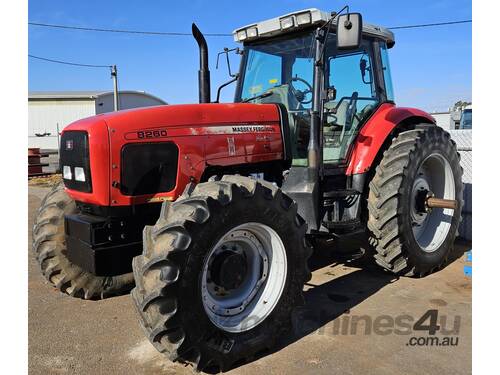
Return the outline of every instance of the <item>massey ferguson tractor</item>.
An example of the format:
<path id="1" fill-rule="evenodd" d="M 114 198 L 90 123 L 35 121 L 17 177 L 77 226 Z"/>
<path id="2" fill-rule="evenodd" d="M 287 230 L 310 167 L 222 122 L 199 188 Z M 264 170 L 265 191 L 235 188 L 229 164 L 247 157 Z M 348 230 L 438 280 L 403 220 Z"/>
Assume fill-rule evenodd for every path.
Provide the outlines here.
<path id="1" fill-rule="evenodd" d="M 44 275 L 57 289 L 74 297 L 97 299 L 127 291 L 135 284 L 132 294 L 141 324 L 151 343 L 172 360 L 192 363 L 199 371 L 211 367 L 224 370 L 270 347 L 291 329 L 292 310 L 303 303 L 302 288 L 311 276 L 307 262 L 317 239 L 339 241 L 357 240 L 382 268 L 399 276 L 422 277 L 441 268 L 446 263 L 456 236 L 462 209 L 462 172 L 455 144 L 448 133 L 435 125 L 433 117 L 420 110 L 395 106 L 388 55 L 395 42 L 393 33 L 382 27 L 364 24 L 360 13 L 330 13 L 311 8 L 234 30 L 234 40 L 242 43 L 240 71 L 230 80 L 236 82 L 234 103 L 219 103 L 220 88 L 216 100 L 211 102 L 207 44 L 195 24 L 192 31 L 200 49 L 199 104 L 172 105 L 120 111 L 79 120 L 66 127 L 61 135 L 60 160 L 64 180 L 47 195 L 38 210 L 33 231 L 33 248 Z"/>

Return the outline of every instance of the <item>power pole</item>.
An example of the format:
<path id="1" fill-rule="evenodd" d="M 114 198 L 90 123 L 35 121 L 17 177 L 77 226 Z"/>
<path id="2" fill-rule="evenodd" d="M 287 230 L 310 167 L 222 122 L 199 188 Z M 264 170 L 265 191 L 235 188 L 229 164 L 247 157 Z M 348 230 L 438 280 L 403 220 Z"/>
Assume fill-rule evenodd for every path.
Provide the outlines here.
<path id="1" fill-rule="evenodd" d="M 118 84 L 117 69 L 116 65 L 113 65 L 111 68 L 111 75 L 113 79 L 114 87 L 114 111 L 118 111 L 119 109 L 119 103 Z"/>

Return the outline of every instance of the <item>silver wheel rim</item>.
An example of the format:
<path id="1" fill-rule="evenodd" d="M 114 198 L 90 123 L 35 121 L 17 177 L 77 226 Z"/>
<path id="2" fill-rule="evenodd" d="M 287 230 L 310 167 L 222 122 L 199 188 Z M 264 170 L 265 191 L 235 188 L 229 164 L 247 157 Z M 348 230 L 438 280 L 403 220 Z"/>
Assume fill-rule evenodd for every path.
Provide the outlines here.
<path id="1" fill-rule="evenodd" d="M 226 233 L 209 252 L 204 261 L 201 283 L 201 296 L 205 311 L 212 322 L 218 327 L 226 331 L 235 333 L 249 330 L 263 322 L 274 309 L 282 294 L 286 280 L 287 268 L 286 253 L 284 245 L 278 234 L 270 227 L 260 223 L 251 222 L 237 226 Z M 244 263 L 245 271 L 238 286 L 234 288 L 226 289 L 220 285 L 215 273 L 220 257 L 237 256 L 239 261 Z"/>
<path id="2" fill-rule="evenodd" d="M 430 155 L 421 163 L 412 187 L 410 218 L 412 223 L 413 235 L 416 241 L 422 250 L 426 252 L 433 252 L 440 248 L 447 237 L 451 227 L 454 210 L 452 209 L 435 208 L 427 212 L 418 212 L 415 204 L 419 191 L 430 191 L 438 198 L 455 200 L 455 190 L 454 175 L 448 160 L 439 154 L 435 153 Z"/>

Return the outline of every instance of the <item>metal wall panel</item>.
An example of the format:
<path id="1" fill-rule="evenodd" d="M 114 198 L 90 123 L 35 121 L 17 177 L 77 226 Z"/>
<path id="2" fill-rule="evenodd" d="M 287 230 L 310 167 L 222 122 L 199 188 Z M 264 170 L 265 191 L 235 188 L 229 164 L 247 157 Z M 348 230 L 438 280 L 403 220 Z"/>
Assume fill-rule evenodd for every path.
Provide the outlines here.
<path id="1" fill-rule="evenodd" d="M 463 175 L 462 180 L 464 184 L 464 205 L 462 211 L 462 222 L 459 228 L 459 234 L 463 239 L 472 240 L 472 130 L 453 130 L 448 132 L 450 132 L 452 139 L 456 142 L 458 151 L 459 151 L 461 159 L 461 165 L 463 169 Z"/>
<path id="2" fill-rule="evenodd" d="M 28 103 L 28 126 L 29 130 L 28 135 L 29 147 L 38 147 L 44 149 L 58 149 L 57 127 L 59 127 L 59 131 L 72 122 L 79 119 L 95 115 L 95 106 L 93 98 L 88 100 L 30 100 Z M 35 133 L 42 134 L 48 132 L 51 136 L 37 137 Z"/>
<path id="3" fill-rule="evenodd" d="M 431 115 L 436 121 L 436 125 L 437 125 L 446 130 L 450 130 L 452 128 L 451 123 L 451 114 L 448 112 L 444 113 L 431 113 Z"/>

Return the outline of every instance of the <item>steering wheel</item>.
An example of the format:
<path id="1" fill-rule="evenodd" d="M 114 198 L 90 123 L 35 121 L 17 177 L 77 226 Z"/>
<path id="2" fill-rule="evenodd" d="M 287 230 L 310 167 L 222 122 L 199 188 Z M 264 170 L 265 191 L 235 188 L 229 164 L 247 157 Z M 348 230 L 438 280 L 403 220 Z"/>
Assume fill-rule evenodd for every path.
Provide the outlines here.
<path id="1" fill-rule="evenodd" d="M 311 103 L 313 99 L 311 94 L 311 98 L 308 100 L 305 99 L 308 94 L 313 92 L 313 89 L 311 85 L 305 80 L 301 78 L 297 77 L 293 77 L 287 82 L 288 86 L 289 84 L 290 90 L 300 104 L 307 104 Z M 303 83 L 307 86 L 307 90 L 304 91 L 296 89 L 293 85 L 294 81 L 299 81 Z"/>

